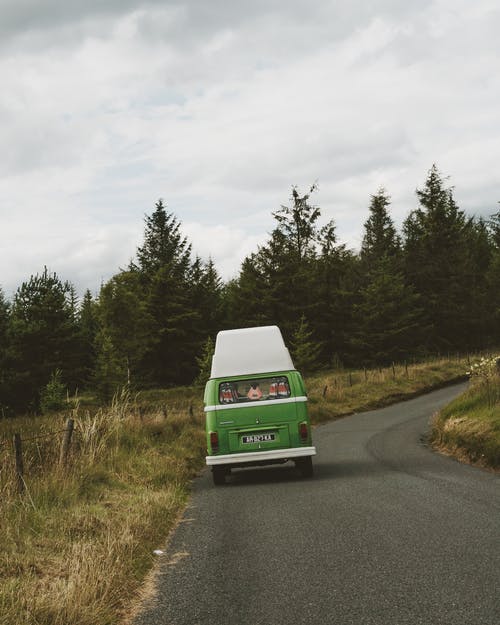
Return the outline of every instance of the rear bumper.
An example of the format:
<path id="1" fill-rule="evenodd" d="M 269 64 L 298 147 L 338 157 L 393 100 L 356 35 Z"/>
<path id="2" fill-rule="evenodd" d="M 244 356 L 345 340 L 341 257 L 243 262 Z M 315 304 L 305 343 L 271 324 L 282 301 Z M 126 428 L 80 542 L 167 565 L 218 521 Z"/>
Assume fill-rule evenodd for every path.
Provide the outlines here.
<path id="1" fill-rule="evenodd" d="M 312 456 L 316 455 L 316 447 L 308 447 L 292 448 L 264 451 L 258 451 L 243 453 L 239 453 L 216 456 L 206 456 L 206 464 L 210 466 L 219 465 L 224 465 L 252 463 L 279 460 L 284 460 L 307 456 Z"/>

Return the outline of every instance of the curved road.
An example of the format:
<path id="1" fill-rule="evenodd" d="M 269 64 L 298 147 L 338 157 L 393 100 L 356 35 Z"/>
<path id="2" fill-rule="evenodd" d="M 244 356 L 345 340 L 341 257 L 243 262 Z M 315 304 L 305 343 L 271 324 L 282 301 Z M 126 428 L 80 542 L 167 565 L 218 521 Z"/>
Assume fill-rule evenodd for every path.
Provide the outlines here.
<path id="1" fill-rule="evenodd" d="M 226 486 L 214 487 L 208 471 L 195 481 L 192 500 L 161 561 L 156 594 L 135 621 L 136 625 L 279 625 L 283 624 L 388 625 L 498 625 L 500 621 L 500 477 L 435 454 L 420 442 L 431 415 L 465 387 L 459 385 L 376 411 L 356 415 L 315 428 L 314 437 L 318 452 L 315 462 L 315 476 L 311 481 L 300 478 L 292 465 L 234 471 Z"/>

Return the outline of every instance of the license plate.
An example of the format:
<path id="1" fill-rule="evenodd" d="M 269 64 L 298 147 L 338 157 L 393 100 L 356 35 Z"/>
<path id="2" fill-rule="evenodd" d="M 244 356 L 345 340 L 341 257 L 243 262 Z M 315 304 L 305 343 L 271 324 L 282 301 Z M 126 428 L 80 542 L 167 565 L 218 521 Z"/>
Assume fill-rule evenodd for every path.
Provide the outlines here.
<path id="1" fill-rule="evenodd" d="M 263 442 L 267 442 L 276 440 L 276 433 L 258 433 L 260 434 L 246 435 L 242 436 L 242 443 L 247 444 Z"/>

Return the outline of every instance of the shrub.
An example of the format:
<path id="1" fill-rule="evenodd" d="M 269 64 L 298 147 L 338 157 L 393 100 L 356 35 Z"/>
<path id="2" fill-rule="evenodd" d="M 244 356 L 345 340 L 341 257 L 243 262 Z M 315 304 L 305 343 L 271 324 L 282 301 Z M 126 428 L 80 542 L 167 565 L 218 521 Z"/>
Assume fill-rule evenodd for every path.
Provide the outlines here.
<path id="1" fill-rule="evenodd" d="M 46 386 L 41 390 L 40 399 L 40 407 L 43 414 L 45 414 L 61 410 L 67 405 L 67 389 L 62 382 L 62 374 L 61 370 L 57 369 L 51 374 L 51 377 Z"/>
<path id="2" fill-rule="evenodd" d="M 499 401 L 500 397 L 498 395 L 498 382 L 500 378 L 500 356 L 495 356 L 490 358 L 483 357 L 477 362 L 472 365 L 467 373 L 470 377 L 472 382 L 480 385 L 485 388 L 489 408 Z"/>

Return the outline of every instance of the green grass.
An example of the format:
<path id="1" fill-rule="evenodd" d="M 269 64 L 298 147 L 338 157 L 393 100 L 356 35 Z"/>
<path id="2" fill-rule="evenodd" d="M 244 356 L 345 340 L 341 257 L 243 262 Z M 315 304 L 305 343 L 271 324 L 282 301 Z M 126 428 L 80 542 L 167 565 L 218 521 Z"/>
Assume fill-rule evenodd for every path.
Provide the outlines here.
<path id="1" fill-rule="evenodd" d="M 123 394 L 108 408 L 92 409 L 94 398 L 86 396 L 84 404 L 60 414 L 0 421 L 0 464 L 0 625 L 113 625 L 124 621 L 155 561 L 153 550 L 162 547 L 186 503 L 193 476 L 204 466 L 205 444 L 202 387 L 144 391 L 136 395 Z M 455 359 L 366 371 L 327 371 L 306 378 L 311 414 L 314 423 L 389 403 L 444 384 L 464 374 L 466 362 Z M 25 438 L 57 431 L 55 436 L 26 442 L 24 448 L 26 491 L 22 496 L 16 492 L 11 439 L 16 430 Z M 69 415 L 76 420 L 75 434 L 67 467 L 59 467 L 60 431 Z"/>
<path id="2" fill-rule="evenodd" d="M 463 394 L 436 415 L 434 419 L 430 440 L 436 449 L 467 462 L 496 470 L 500 470 L 500 376 L 496 376 L 487 382 L 476 382 Z"/>

